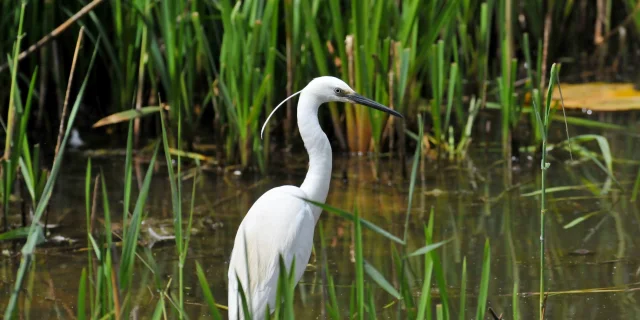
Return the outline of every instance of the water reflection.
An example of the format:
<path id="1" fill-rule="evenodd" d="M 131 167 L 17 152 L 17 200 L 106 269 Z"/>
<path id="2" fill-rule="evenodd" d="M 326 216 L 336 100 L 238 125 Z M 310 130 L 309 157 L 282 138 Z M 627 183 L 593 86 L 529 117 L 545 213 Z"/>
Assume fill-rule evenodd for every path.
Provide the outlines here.
<path id="1" fill-rule="evenodd" d="M 414 249 L 424 245 L 424 228 L 433 206 L 436 221 L 435 240 L 454 239 L 439 251 L 454 311 L 460 294 L 462 260 L 467 260 L 467 315 L 475 311 L 481 272 L 484 240 L 490 238 L 492 253 L 489 304 L 497 313 L 511 316 L 517 300 L 517 311 L 524 320 L 537 317 L 538 296 L 539 232 L 538 197 L 526 194 L 537 190 L 539 174 L 535 160 L 524 160 L 511 172 L 499 155 L 478 151 L 468 159 L 456 164 L 425 160 L 417 182 L 409 228 L 409 248 Z M 630 178 L 620 180 L 624 193 L 613 183 L 604 195 L 601 189 L 607 177 L 589 162 L 566 167 L 555 162 L 549 172 L 550 186 L 588 186 L 549 193 L 546 249 L 548 299 L 548 317 L 555 319 L 627 319 L 640 317 L 636 291 L 640 288 L 640 251 L 637 238 L 640 218 L 638 203 L 629 201 Z M 192 319 L 209 317 L 195 272 L 195 261 L 199 261 L 204 268 L 216 300 L 226 305 L 226 283 L 227 263 L 238 224 L 253 202 L 269 188 L 284 184 L 300 184 L 305 174 L 305 158 L 274 168 L 267 177 L 245 173 L 240 176 L 203 171 L 197 185 L 195 220 L 185 276 L 187 311 Z M 84 169 L 86 158 L 69 156 L 68 164 L 56 188 L 51 207 L 51 221 L 59 224 L 50 235 L 79 241 L 45 245 L 38 250 L 36 261 L 25 284 L 26 294 L 20 303 L 25 315 L 34 318 L 70 317 L 74 313 L 80 271 L 87 263 L 84 212 Z M 363 158 L 336 156 L 331 190 L 327 202 L 334 206 L 348 210 L 357 206 L 362 216 L 398 236 L 403 235 L 409 184 L 399 176 L 401 164 L 397 160 L 380 159 L 379 182 L 373 178 L 371 162 Z M 130 298 L 139 316 L 151 313 L 159 294 L 156 288 L 165 286 L 177 271 L 174 243 L 157 237 L 171 235 L 172 221 L 170 190 L 162 166 L 154 178 L 148 202 L 147 219 L 142 229 L 147 247 L 139 250 L 139 256 L 158 265 L 154 273 L 140 262 L 136 266 L 136 289 Z M 342 308 L 348 307 L 351 285 L 354 278 L 352 228 L 349 222 L 324 212 L 321 218 L 327 245 L 326 257 Z M 304 314 L 306 318 L 322 318 L 326 296 L 323 291 L 324 274 L 317 265 L 323 258 L 317 233 L 316 251 L 297 291 L 297 314 Z M 365 259 L 391 280 L 396 272 L 391 257 L 393 243 L 365 228 L 363 236 Z M 122 204 L 122 161 L 110 158 L 93 160 L 104 169 L 114 218 L 120 215 Z M 2 244 L 3 256 L 0 271 L 0 289 L 3 297 L 9 297 L 19 260 L 13 256 L 20 246 Z M 380 317 L 396 317 L 400 304 L 387 305 L 394 299 L 381 289 L 375 289 Z M 590 218 L 568 230 L 563 227 L 575 219 L 591 212 Z M 189 204 L 191 181 L 186 180 L 183 189 L 185 206 Z M 414 293 L 419 295 L 421 279 L 418 271 Z M 518 285 L 519 298 L 514 300 L 512 296 L 515 281 Z M 433 297 L 439 293 L 434 282 Z M 116 218 L 114 230 L 118 230 Z"/>

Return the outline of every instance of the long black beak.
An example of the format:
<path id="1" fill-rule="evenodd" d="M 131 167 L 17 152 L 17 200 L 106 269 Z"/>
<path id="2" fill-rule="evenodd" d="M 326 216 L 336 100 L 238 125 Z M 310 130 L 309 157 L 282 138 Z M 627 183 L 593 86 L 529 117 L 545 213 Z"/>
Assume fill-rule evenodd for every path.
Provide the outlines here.
<path id="1" fill-rule="evenodd" d="M 403 115 L 394 110 L 387 107 L 377 102 L 362 96 L 356 93 L 352 93 L 352 94 L 345 95 L 348 99 L 355 103 L 363 105 L 379 110 L 404 119 Z"/>

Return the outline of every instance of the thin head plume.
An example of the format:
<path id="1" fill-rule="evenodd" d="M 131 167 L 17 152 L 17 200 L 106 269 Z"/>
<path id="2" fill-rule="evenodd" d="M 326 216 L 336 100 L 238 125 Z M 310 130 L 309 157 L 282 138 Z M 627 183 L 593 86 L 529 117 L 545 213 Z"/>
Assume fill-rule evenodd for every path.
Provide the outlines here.
<path id="1" fill-rule="evenodd" d="M 267 124 L 270 119 L 280 106 L 281 106 L 287 101 L 293 97 L 299 94 L 302 90 L 301 90 L 297 92 L 288 97 L 284 100 L 278 105 L 276 106 L 270 114 L 265 121 L 265 122 L 262 127 L 260 137 L 263 138 L 263 133 L 265 129 Z"/>

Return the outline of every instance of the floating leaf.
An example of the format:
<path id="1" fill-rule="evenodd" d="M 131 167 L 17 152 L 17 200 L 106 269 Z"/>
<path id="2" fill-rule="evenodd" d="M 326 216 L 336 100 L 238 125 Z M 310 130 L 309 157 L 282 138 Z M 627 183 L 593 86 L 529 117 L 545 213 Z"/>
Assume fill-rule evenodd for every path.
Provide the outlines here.
<path id="1" fill-rule="evenodd" d="M 581 109 L 583 108 L 596 111 L 613 111 L 640 110 L 640 90 L 636 90 L 633 83 L 611 83 L 593 82 L 595 83 L 573 84 L 563 84 L 561 88 L 562 97 L 564 101 L 564 107 L 568 109 Z M 556 86 L 552 98 L 556 101 L 560 101 L 560 91 Z"/>

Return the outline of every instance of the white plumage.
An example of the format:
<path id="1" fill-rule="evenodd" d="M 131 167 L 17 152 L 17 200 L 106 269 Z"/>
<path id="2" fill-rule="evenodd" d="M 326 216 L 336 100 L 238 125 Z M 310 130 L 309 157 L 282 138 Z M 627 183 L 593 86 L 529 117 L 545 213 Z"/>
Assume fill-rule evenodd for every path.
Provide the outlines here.
<path id="1" fill-rule="evenodd" d="M 376 102 L 358 95 L 342 80 L 332 77 L 319 77 L 311 81 L 300 93 L 297 111 L 297 118 L 299 130 L 309 157 L 309 170 L 301 186 L 283 186 L 274 188 L 266 192 L 254 203 L 238 228 L 229 264 L 228 311 L 230 320 L 245 319 L 242 310 L 242 301 L 238 292 L 237 274 L 247 298 L 248 308 L 252 314 L 253 319 L 263 319 L 268 305 L 270 312 L 275 308 L 279 271 L 279 255 L 283 255 L 288 271 L 295 255 L 295 283 L 297 284 L 304 272 L 312 251 L 314 230 L 322 210 L 302 200 L 304 198 L 324 203 L 328 194 L 332 164 L 332 153 L 329 141 L 319 124 L 317 114 L 320 104 L 333 101 L 363 104 L 402 118 L 402 115 Z M 273 113 L 295 93 L 276 107 L 265 122 L 265 126 Z"/>

